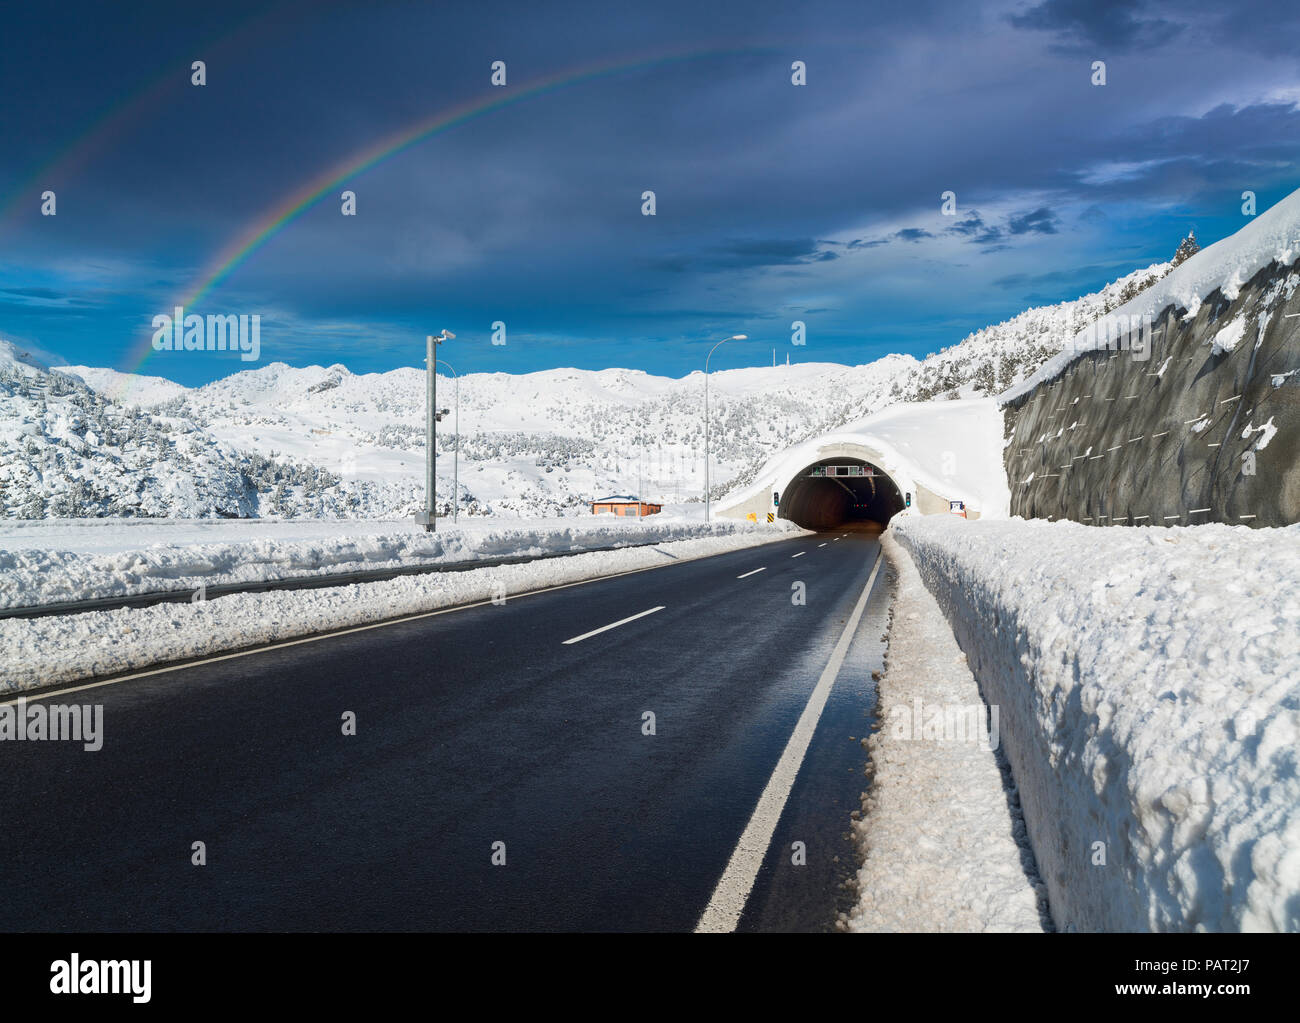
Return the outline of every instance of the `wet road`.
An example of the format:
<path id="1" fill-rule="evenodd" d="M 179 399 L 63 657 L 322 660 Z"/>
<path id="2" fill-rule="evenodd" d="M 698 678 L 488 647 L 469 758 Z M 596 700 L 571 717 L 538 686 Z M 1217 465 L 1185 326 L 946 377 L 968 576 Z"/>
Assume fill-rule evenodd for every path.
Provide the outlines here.
<path id="1" fill-rule="evenodd" d="M 104 746 L 96 753 L 69 742 L 2 742 L 0 930 L 691 930 L 700 918 L 869 579 L 880 545 L 870 532 L 807 536 L 719 556 L 168 671 L 46 701 L 103 705 Z M 887 610 L 884 572 L 876 581 L 744 906 L 739 930 L 828 930 L 847 896 L 842 883 L 856 869 L 847 827 L 864 785 L 864 749 Z M 193 864 L 195 842 L 203 842 L 205 865 Z"/>

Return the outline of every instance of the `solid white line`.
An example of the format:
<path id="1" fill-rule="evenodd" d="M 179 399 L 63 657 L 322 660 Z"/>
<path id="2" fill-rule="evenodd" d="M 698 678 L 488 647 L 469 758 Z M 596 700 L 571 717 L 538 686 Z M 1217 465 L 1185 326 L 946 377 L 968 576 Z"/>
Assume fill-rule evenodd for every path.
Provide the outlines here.
<path id="1" fill-rule="evenodd" d="M 736 579 L 743 579 L 758 573 L 762 571 L 766 570 L 766 567 L 762 567 L 751 571 L 737 576 Z"/>
<path id="2" fill-rule="evenodd" d="M 612 623 L 575 637 L 563 641 L 563 645 L 569 645 L 577 643 L 596 635 L 600 634 L 662 610 L 666 607 L 661 605 Z"/>
<path id="3" fill-rule="evenodd" d="M 795 554 L 790 557 L 795 558 L 805 555 L 804 554 L 807 552 L 802 551 L 800 552 Z"/>
<path id="4" fill-rule="evenodd" d="M 714 892 L 697 925 L 696 932 L 731 932 L 735 929 L 785 806 L 827 700 L 862 616 L 883 558 L 879 551 L 872 571 L 835 648 L 810 697 Z"/>

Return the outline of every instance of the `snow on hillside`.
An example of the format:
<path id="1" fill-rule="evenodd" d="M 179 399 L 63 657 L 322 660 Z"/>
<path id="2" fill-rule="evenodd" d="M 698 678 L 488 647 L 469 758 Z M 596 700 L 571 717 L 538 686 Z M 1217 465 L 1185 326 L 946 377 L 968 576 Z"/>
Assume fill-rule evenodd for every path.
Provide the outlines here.
<path id="1" fill-rule="evenodd" d="M 192 389 L 161 378 L 80 366 L 50 370 L 20 359 L 14 346 L 0 341 L 0 410 L 7 414 L 0 436 L 0 511 L 11 517 L 130 515 L 174 517 L 231 516 L 406 517 L 423 502 L 424 376 L 416 367 L 358 376 L 341 365 L 297 368 L 274 362 Z M 521 375 L 482 373 L 439 379 L 439 405 L 454 410 L 459 390 L 459 438 L 454 414 L 438 427 L 439 509 L 449 512 L 455 491 L 465 514 L 530 517 L 583 513 L 587 502 L 608 492 L 636 493 L 664 504 L 703 499 L 703 374 L 671 379 L 632 370 L 559 369 Z M 1160 263 L 1130 273 L 1092 295 L 1024 312 L 923 360 L 895 354 L 858 367 L 820 362 L 713 372 L 710 376 L 713 498 L 751 485 L 766 461 L 803 441 L 850 426 L 895 404 L 995 393 L 1030 375 L 1060 352 L 1063 341 L 1165 276 L 1174 263 Z"/>
<path id="2" fill-rule="evenodd" d="M 1241 230 L 1195 253 L 1152 286 L 1133 297 L 1114 310 L 1115 317 L 1137 318 L 1140 323 L 1147 316 L 1153 321 L 1169 306 L 1185 310 L 1185 316 L 1194 316 L 1205 298 L 1221 287 L 1226 298 L 1236 300 L 1242 286 L 1260 270 L 1273 262 L 1289 267 L 1300 255 L 1300 189 L 1247 223 Z M 1024 381 L 1007 389 L 999 398 L 1004 404 L 1026 393 L 1039 383 L 1057 377 L 1078 355 L 1105 345 L 1106 336 L 1087 330 L 1086 325 L 1068 335 L 1062 349 Z M 1225 343 L 1216 342 L 1222 350 Z"/>
<path id="3" fill-rule="evenodd" d="M 75 377 L 47 368 L 8 342 L 0 340 L 0 514 L 13 518 L 132 516 L 249 517 L 264 513 L 269 497 L 278 490 L 287 495 L 281 504 L 316 514 L 328 513 L 332 503 L 318 492 L 338 481 L 314 465 L 289 465 L 239 451 L 182 417 L 151 413 L 108 400 Z"/>
<path id="4" fill-rule="evenodd" d="M 990 705 L 999 707 L 1000 736 L 1017 783 L 1024 816 L 1055 921 L 1061 930 L 1294 931 L 1300 928 L 1300 608 L 1293 585 L 1300 574 L 1300 526 L 1257 530 L 1216 524 L 1167 528 L 1093 527 L 1074 523 L 1034 521 L 970 522 L 945 515 L 895 518 L 893 529 L 946 614 Z"/>
<path id="5" fill-rule="evenodd" d="M 1004 322 L 978 330 L 957 344 L 926 358 L 910 387 L 901 387 L 895 397 L 910 401 L 926 400 L 970 387 L 989 396 L 1013 386 L 1060 353 L 1064 344 L 1087 327 L 1159 281 L 1174 268 L 1174 262 L 1162 262 L 1136 270 L 1093 293 L 1053 305 L 1031 308 Z"/>
<path id="6" fill-rule="evenodd" d="M 161 377 L 122 373 L 113 369 L 82 366 L 58 366 L 56 371 L 77 377 L 92 389 L 113 401 L 120 401 L 128 392 L 132 399 L 129 404 L 146 407 L 170 401 L 184 394 L 188 388 Z"/>
<path id="7" fill-rule="evenodd" d="M 562 369 L 526 374 L 470 374 L 459 379 L 460 505 L 467 514 L 551 515 L 586 511 L 587 502 L 608 492 L 644 492 L 647 498 L 668 503 L 703 498 L 703 376 L 699 372 L 677 380 L 619 368 L 596 372 Z M 342 366 L 296 368 L 274 362 L 149 405 L 150 388 L 137 388 L 129 377 L 95 373 L 103 385 L 136 405 L 190 421 L 239 449 L 322 467 L 343 479 L 363 481 L 377 494 L 378 514 L 404 514 L 423 496 L 425 380 L 421 370 L 405 368 L 379 374 L 354 375 Z M 884 405 L 892 383 L 916 369 L 916 359 L 890 356 L 859 368 L 817 363 L 715 372 L 710 377 L 713 477 L 723 483 L 769 454 L 865 409 Z M 449 508 L 453 489 L 456 417 L 452 414 L 439 426 L 439 489 L 441 506 Z M 457 381 L 440 375 L 438 405 L 455 409 Z"/>

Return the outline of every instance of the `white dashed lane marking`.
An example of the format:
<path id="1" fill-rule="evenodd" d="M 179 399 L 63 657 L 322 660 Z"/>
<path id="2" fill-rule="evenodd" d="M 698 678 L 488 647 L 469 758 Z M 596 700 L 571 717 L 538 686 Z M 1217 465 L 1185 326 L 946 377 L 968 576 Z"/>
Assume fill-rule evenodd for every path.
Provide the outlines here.
<path id="1" fill-rule="evenodd" d="M 563 645 L 571 645 L 657 612 L 665 607 L 661 605 L 612 623 L 575 637 L 563 641 Z"/>

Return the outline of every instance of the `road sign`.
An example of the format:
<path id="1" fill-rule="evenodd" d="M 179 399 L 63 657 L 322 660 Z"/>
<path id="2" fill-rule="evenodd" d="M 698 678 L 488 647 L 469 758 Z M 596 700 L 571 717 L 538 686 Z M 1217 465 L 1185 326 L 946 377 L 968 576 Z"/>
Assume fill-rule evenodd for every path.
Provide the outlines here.
<path id="1" fill-rule="evenodd" d="M 774 522 L 774 517 L 775 517 L 773 512 L 767 512 L 767 522 L 770 524 Z"/>

